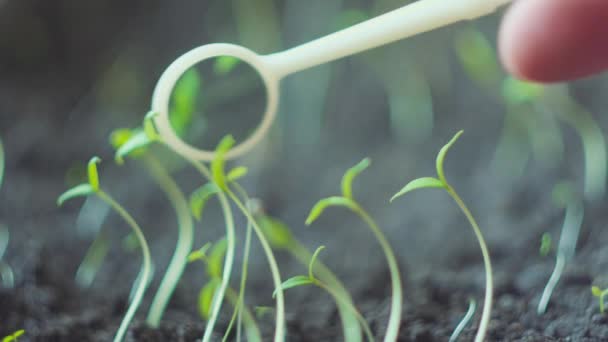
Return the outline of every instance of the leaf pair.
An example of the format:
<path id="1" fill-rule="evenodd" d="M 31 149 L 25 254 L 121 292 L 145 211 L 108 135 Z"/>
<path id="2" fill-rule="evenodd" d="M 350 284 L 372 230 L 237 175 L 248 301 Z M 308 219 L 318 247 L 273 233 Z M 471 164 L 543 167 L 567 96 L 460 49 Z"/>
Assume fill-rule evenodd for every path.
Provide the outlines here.
<path id="1" fill-rule="evenodd" d="M 98 175 L 97 164 L 101 162 L 101 158 L 94 156 L 96 157 L 91 158 L 87 165 L 88 183 L 84 183 L 76 186 L 70 189 L 65 192 L 58 198 L 57 203 L 60 207 L 66 201 L 78 197 L 82 197 L 90 195 L 100 191 L 99 177 Z"/>
<path id="2" fill-rule="evenodd" d="M 227 249 L 227 240 L 224 238 L 212 245 L 209 242 L 199 249 L 190 253 L 188 257 L 188 262 L 193 262 L 199 260 L 204 262 L 206 266 L 206 272 L 210 279 L 208 283 L 199 291 L 198 304 L 199 312 L 204 319 L 208 319 L 210 315 L 213 298 L 218 287 L 221 281 L 223 266 L 222 262 Z"/>
<path id="3" fill-rule="evenodd" d="M 290 278 L 285 281 L 281 284 L 281 289 L 285 290 L 296 287 L 308 285 L 315 285 L 320 284 L 319 279 L 318 281 L 313 272 L 314 268 L 315 262 L 319 254 L 326 246 L 319 246 L 315 251 L 312 256 L 309 263 L 308 268 L 308 275 L 298 275 Z M 273 299 L 276 295 L 278 289 L 273 292 Z"/>
<path id="4" fill-rule="evenodd" d="M 341 181 L 342 196 L 334 196 L 322 199 L 314 205 L 305 222 L 307 226 L 311 224 L 329 207 L 334 206 L 345 207 L 354 210 L 358 207 L 354 199 L 352 189 L 352 184 L 355 178 L 371 164 L 369 158 L 365 158 L 360 162 L 346 171 Z"/>
<path id="5" fill-rule="evenodd" d="M 419 178 L 411 181 L 398 192 L 390 199 L 391 202 L 397 198 L 402 196 L 412 191 L 425 188 L 442 188 L 446 189 L 450 187 L 445 176 L 444 169 L 444 161 L 448 151 L 457 140 L 462 135 L 463 131 L 461 130 L 455 134 L 455 136 L 445 145 L 440 150 L 436 159 L 436 169 L 438 178 L 426 177 Z"/>

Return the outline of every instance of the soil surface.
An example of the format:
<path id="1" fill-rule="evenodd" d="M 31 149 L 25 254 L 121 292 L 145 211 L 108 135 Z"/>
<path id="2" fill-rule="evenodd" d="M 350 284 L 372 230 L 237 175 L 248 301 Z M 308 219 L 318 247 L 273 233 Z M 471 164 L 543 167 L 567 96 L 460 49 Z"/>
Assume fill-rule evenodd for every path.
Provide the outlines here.
<path id="1" fill-rule="evenodd" d="M 494 269 L 494 303 L 487 341 L 608 341 L 608 316 L 600 313 L 597 299 L 591 295 L 590 285 L 608 286 L 608 202 L 604 199 L 585 202 L 585 214 L 575 257 L 569 262 L 544 315 L 536 314 L 537 304 L 555 263 L 555 249 L 546 258 L 539 255 L 540 236 L 548 231 L 557 242 L 566 212 L 552 204 L 551 190 L 558 181 L 570 179 L 578 190 L 583 188 L 583 159 L 579 139 L 571 128 L 564 126 L 565 158 L 549 169 L 533 158 L 520 177 L 491 170 L 490 165 L 503 124 L 504 108 L 471 83 L 457 66 L 448 64 L 453 84 L 431 84 L 435 117 L 432 136 L 417 142 L 401 141 L 390 128 L 389 103 L 378 79 L 359 59 L 338 62 L 327 75 L 333 75 L 327 86 L 321 129 L 303 142 L 298 122 L 289 115 L 298 103 L 298 93 L 286 85 L 286 99 L 272 139 L 238 162 L 251 168 L 244 184 L 252 196 L 260 198 L 268 213 L 287 222 L 298 239 L 311 250 L 326 245 L 320 257 L 348 287 L 358 308 L 379 340 L 383 337 L 389 314 L 390 277 L 379 246 L 360 221 L 349 212 L 333 209 L 310 228 L 302 224 L 315 200 L 338 193 L 341 174 L 364 157 L 370 157 L 373 165 L 355 180 L 355 195 L 379 222 L 400 260 L 405 299 L 399 341 L 446 341 L 467 310 L 470 297 L 477 300 L 478 309 L 459 341 L 472 341 L 479 323 L 484 291 L 484 270 L 479 248 L 467 221 L 447 195 L 438 190 L 418 191 L 389 205 L 388 199 L 411 179 L 433 175 L 436 152 L 458 129 L 466 132 L 447 157 L 446 170 L 449 180 L 470 207 L 488 241 Z M 202 265 L 189 264 L 158 329 L 146 327 L 144 317 L 176 242 L 175 216 L 164 197 L 135 160 L 122 167 L 114 165 L 107 137 L 113 128 L 137 126 L 146 111 L 154 82 L 171 59 L 199 43 L 221 39 L 204 30 L 191 40 L 174 41 L 164 50 L 146 38 L 144 27 L 154 27 L 160 41 L 183 29 L 170 26 L 163 32 L 158 15 L 174 7 L 162 2 L 140 8 L 134 5 L 103 32 L 103 37 L 121 35 L 131 13 L 140 19 L 120 45 L 99 38 L 91 47 L 89 64 L 76 64 L 78 52 L 52 55 L 54 60 L 33 71 L 27 61 L 16 58 L 1 61 L 5 77 L 0 82 L 0 136 L 6 147 L 6 171 L 0 194 L 0 222 L 11 231 L 7 251 L 2 260 L 12 267 L 15 275 L 14 288 L 0 287 L 0 338 L 22 328 L 27 332 L 19 341 L 111 341 L 126 310 L 129 292 L 139 268 L 140 256 L 122 245 L 129 228 L 97 202 L 76 200 L 59 209 L 54 201 L 73 181 L 65 172 L 77 174 L 89 157 L 99 154 L 104 161 L 100 167 L 102 186 L 126 206 L 145 230 L 156 267 L 155 276 L 125 340 L 130 341 L 195 341 L 201 339 L 205 325 L 197 311 L 197 296 L 206 279 Z M 332 299 L 316 288 L 306 287 L 286 291 L 288 341 L 342 341 L 340 321 Z M 253 244 L 246 299 L 249 306 L 272 306 L 272 281 L 261 249 L 257 242 Z M 107 232 L 113 245 L 91 287 L 78 286 L 73 278 L 98 228 Z M 572 87 L 572 95 L 595 116 L 604 132 L 608 130 L 608 116 L 604 114 L 606 82 L 598 78 L 579 82 Z M 139 73 L 139 87 L 101 90 L 102 76 L 120 57 L 128 61 L 127 69 Z M 222 219 L 218 204 L 210 203 L 203 225 L 197 223 L 195 248 L 222 237 Z M 284 251 L 276 251 L 283 279 L 307 270 Z M 187 194 L 202 183 L 196 173 L 182 166 L 173 174 Z M 221 340 L 231 314 L 226 303 L 216 329 L 216 340 Z M 271 340 L 274 326 L 272 313 L 259 320 L 265 340 Z M 39 12 L 7 5 L 2 14 Z M 237 214 L 237 236 L 243 241 L 245 220 Z M 77 44 L 80 32 L 62 43 Z M 44 17 L 50 24 L 58 19 L 50 13 Z M 245 99 L 236 111 L 248 112 Z M 190 18 L 187 10 L 174 18 Z M 431 46 L 431 52 L 451 53 Z M 232 283 L 236 287 L 239 274 L 235 272 Z M 445 37 L 431 34 L 429 40 Z"/>

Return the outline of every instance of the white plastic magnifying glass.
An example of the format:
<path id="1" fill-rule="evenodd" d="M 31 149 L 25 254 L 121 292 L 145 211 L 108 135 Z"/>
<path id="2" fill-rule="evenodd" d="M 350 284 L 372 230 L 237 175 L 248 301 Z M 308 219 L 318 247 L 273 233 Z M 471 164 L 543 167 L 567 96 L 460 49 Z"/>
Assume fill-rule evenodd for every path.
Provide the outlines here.
<path id="1" fill-rule="evenodd" d="M 200 149 L 188 144 L 178 137 L 170 124 L 168 110 L 171 94 L 176 83 L 183 73 L 203 60 L 220 56 L 233 56 L 249 64 L 259 73 L 266 87 L 267 100 L 266 109 L 261 122 L 252 135 L 231 150 L 226 157 L 233 158 L 245 153 L 264 137 L 275 118 L 279 100 L 279 84 L 282 78 L 294 73 L 383 45 L 464 20 L 470 20 L 492 13 L 500 6 L 513 0 L 421 0 L 348 28 L 285 51 L 263 56 L 243 47 L 231 44 L 210 44 L 196 48 L 182 55 L 167 68 L 159 80 L 154 91 L 152 102 L 152 110 L 158 113 L 155 119 L 155 123 L 160 134 L 164 141 L 177 152 L 194 159 L 204 161 L 213 160 L 214 152 Z"/>

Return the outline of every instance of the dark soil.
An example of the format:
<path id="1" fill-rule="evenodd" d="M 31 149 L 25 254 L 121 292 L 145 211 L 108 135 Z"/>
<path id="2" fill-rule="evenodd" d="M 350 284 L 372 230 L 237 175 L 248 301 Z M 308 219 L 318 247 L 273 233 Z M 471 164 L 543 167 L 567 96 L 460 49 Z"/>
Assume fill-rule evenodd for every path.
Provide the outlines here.
<path id="1" fill-rule="evenodd" d="M 606 199 L 585 204 L 585 217 L 576 255 L 558 285 L 545 315 L 538 316 L 535 309 L 554 264 L 554 255 L 542 258 L 538 253 L 541 234 L 549 231 L 557 242 L 564 212 L 551 204 L 551 188 L 558 180 L 571 179 L 581 188 L 583 163 L 578 138 L 565 127 L 566 156 L 557 169 L 548 170 L 532 160 L 522 177 L 510 181 L 506 175 L 494 174 L 488 169 L 502 123 L 502 107 L 484 95 L 454 67 L 454 86 L 433 85 L 436 126 L 432 138 L 414 144 L 401 141 L 390 134 L 387 101 L 377 78 L 356 59 L 337 63 L 328 86 L 327 113 L 317 140 L 304 145 L 293 136 L 302 136 L 288 115 L 297 93 L 287 91 L 281 138 L 240 161 L 251 168 L 245 184 L 252 195 L 262 199 L 269 213 L 286 221 L 300 241 L 313 250 L 320 244 L 328 246 L 321 257 L 349 288 L 356 304 L 379 339 L 383 336 L 389 311 L 390 281 L 384 259 L 372 236 L 353 215 L 336 209 L 320 219 L 312 228 L 304 228 L 303 220 L 316 199 L 338 193 L 341 173 L 367 155 L 374 165 L 356 180 L 355 194 L 385 230 L 399 258 L 404 284 L 405 301 L 399 341 L 446 341 L 466 311 L 471 296 L 479 303 L 475 318 L 459 340 L 471 341 L 478 327 L 484 290 L 484 269 L 476 241 L 461 212 L 441 191 L 419 192 L 389 205 L 387 200 L 410 179 L 433 175 L 435 153 L 459 128 L 467 130 L 446 161 L 448 178 L 471 208 L 487 238 L 494 266 L 495 302 L 487 341 L 608 341 L 608 316 L 600 314 L 597 299 L 591 295 L 590 286 L 608 277 L 608 216 Z M 174 215 L 165 199 L 133 161 L 121 168 L 111 164 L 112 152 L 105 139 L 115 127 L 136 126 L 147 109 L 147 102 L 156 78 L 171 59 L 190 48 L 221 36 L 205 31 L 193 39 L 170 40 L 186 29 L 175 23 L 181 18 L 193 18 L 193 2 L 174 15 L 173 26 L 166 27 L 158 14 L 176 8 L 159 0 L 119 10 L 122 16 L 112 16 L 112 6 L 99 10 L 116 22 L 104 23 L 102 33 L 70 31 L 72 17 L 62 17 L 61 5 L 50 12 L 35 11 L 42 1 L 19 6 L 12 2 L 3 9 L 0 1 L 0 19 L 14 18 L 8 26 L 20 29 L 18 13 L 26 18 L 41 16 L 45 25 L 66 25 L 72 37 L 61 41 L 61 28 L 48 33 L 67 47 L 63 50 L 54 45 L 33 63 L 14 56 L 0 60 L 0 136 L 5 144 L 7 159 L 6 177 L 0 193 L 0 222 L 9 228 L 11 237 L 5 260 L 15 271 L 15 288 L 0 288 L 0 337 L 25 328 L 24 341 L 111 341 L 126 310 L 128 293 L 139 268 L 140 257 L 121 248 L 121 240 L 129 231 L 113 214 L 99 221 L 116 243 L 91 287 L 83 290 L 74 283 L 74 274 L 93 237 L 75 228 L 81 200 L 56 209 L 55 198 L 66 189 L 65 172 L 75 164 L 98 154 L 106 161 L 101 165 L 102 185 L 129 208 L 144 228 L 158 270 L 128 335 L 127 341 L 194 341 L 201 338 L 205 325 L 197 313 L 197 292 L 205 282 L 204 271 L 200 265 L 189 265 L 158 330 L 146 327 L 143 319 L 175 243 Z M 287 291 L 288 341 L 341 341 L 341 323 L 331 298 L 312 287 Z M 140 75 L 140 86 L 125 98 L 109 100 L 93 91 L 115 59 L 111 52 L 118 51 Z M 272 306 L 272 287 L 268 267 L 258 244 L 254 244 L 247 293 L 248 305 Z M 606 106 L 605 83 L 598 79 L 579 82 L 573 87 L 576 98 L 596 115 Z M 204 227 L 198 226 L 196 247 L 221 237 L 222 220 L 217 206 L 211 203 Z M 307 271 L 285 252 L 276 252 L 283 278 Z M 187 193 L 201 183 L 195 173 L 183 169 L 174 175 Z M 87 63 L 78 64 L 82 42 L 95 34 Z M 226 306 L 215 331 L 220 341 L 231 313 Z M 266 340 L 273 335 L 273 316 L 259 321 Z M 154 35 L 172 42 L 170 48 L 145 38 Z M 227 11 L 219 0 L 208 5 L 214 11 Z M 244 237 L 244 219 L 237 217 L 239 238 Z M 596 116 L 605 131 L 608 127 L 608 116 Z M 132 17 L 139 18 L 133 29 L 124 29 Z M 198 4 L 197 10 L 204 12 L 208 6 Z M 0 51 L 11 51 L 4 41 Z M 237 271 L 232 284 L 239 283 Z"/>

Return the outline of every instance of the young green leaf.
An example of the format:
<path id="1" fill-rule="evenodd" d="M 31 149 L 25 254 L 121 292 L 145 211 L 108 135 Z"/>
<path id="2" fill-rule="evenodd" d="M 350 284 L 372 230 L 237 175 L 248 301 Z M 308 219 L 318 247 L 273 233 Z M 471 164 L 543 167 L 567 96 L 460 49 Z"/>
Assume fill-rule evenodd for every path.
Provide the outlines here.
<path id="1" fill-rule="evenodd" d="M 98 191 L 99 189 L 99 177 L 97 168 L 97 164 L 101 162 L 100 158 L 96 156 L 95 156 L 90 159 L 87 166 L 88 180 L 88 181 L 90 185 L 94 191 Z"/>
<path id="2" fill-rule="evenodd" d="M 341 182 L 342 193 L 345 198 L 353 200 L 352 189 L 352 183 L 355 178 L 370 165 L 370 158 L 365 158 L 360 162 L 356 165 L 347 170 L 344 175 Z"/>
<path id="3" fill-rule="evenodd" d="M 3 342 L 14 342 L 18 341 L 18 338 L 25 334 L 25 330 L 21 329 L 16 331 L 10 335 L 3 338 L 2 341 Z"/>
<path id="4" fill-rule="evenodd" d="M 220 56 L 216 58 L 213 69 L 215 73 L 219 75 L 223 75 L 227 74 L 240 64 L 241 60 L 235 57 L 229 56 Z"/>
<path id="5" fill-rule="evenodd" d="M 346 207 L 350 209 L 356 208 L 357 206 L 352 200 L 344 197 L 339 197 L 335 196 L 333 197 L 329 197 L 321 200 L 315 204 L 308 216 L 305 222 L 306 226 L 312 224 L 323 212 L 327 208 L 331 206 L 339 206 Z"/>
<path id="6" fill-rule="evenodd" d="M 193 262 L 199 260 L 203 260 L 203 261 L 207 259 L 207 251 L 211 248 L 212 244 L 208 242 L 205 244 L 200 248 L 199 249 L 192 252 L 188 255 L 188 262 Z"/>
<path id="7" fill-rule="evenodd" d="M 543 257 L 547 256 L 550 252 L 552 247 L 552 239 L 550 234 L 546 232 L 544 234 L 543 232 L 541 239 L 541 243 L 539 251 L 540 255 Z"/>
<path id="8" fill-rule="evenodd" d="M 111 132 L 109 139 L 109 141 L 113 148 L 116 150 L 118 149 L 128 141 L 134 133 L 133 130 L 126 128 L 119 128 Z"/>
<path id="9" fill-rule="evenodd" d="M 211 163 L 212 176 L 216 184 L 223 190 L 227 189 L 226 178 L 224 170 L 225 160 L 225 155 L 235 143 L 234 138 L 230 135 L 226 135 L 220 142 L 217 147 L 215 151 L 215 157 Z"/>
<path id="10" fill-rule="evenodd" d="M 319 254 L 325 247 L 326 246 L 319 246 L 315 251 L 312 256 L 309 263 L 308 270 L 308 275 L 309 279 L 313 280 L 316 279 L 313 272 L 315 262 Z"/>
<path id="11" fill-rule="evenodd" d="M 193 192 L 190 197 L 189 201 L 190 209 L 194 217 L 199 221 L 201 220 L 202 216 L 202 212 L 207 202 L 211 197 L 219 192 L 219 188 L 213 183 L 207 183 Z"/>
<path id="12" fill-rule="evenodd" d="M 78 197 L 85 197 L 96 192 L 90 184 L 81 184 L 64 192 L 58 199 L 56 204 L 61 207 L 65 201 Z"/>
<path id="13" fill-rule="evenodd" d="M 218 283 L 216 279 L 212 279 L 200 290 L 198 298 L 198 303 L 199 313 L 203 319 L 207 320 L 209 317 L 213 300 L 214 295 L 218 286 Z"/>
<path id="14" fill-rule="evenodd" d="M 199 94 L 201 90 L 201 80 L 197 70 L 195 68 L 191 68 L 182 75 L 175 85 L 172 95 L 172 101 L 173 105 L 170 111 L 169 116 L 171 127 L 174 129 L 178 136 L 183 136 L 193 119 Z"/>
<path id="15" fill-rule="evenodd" d="M 292 244 L 294 240 L 290 230 L 288 226 L 284 223 L 277 219 L 264 215 L 259 215 L 256 220 L 257 220 L 259 225 L 267 239 L 274 248 L 289 248 Z"/>
<path id="16" fill-rule="evenodd" d="M 225 237 L 214 244 L 211 248 L 208 259 L 207 264 L 207 272 L 210 277 L 215 278 L 221 278 L 222 274 L 224 256 L 226 252 L 227 248 L 227 241 Z"/>
<path id="17" fill-rule="evenodd" d="M 314 283 L 314 281 L 308 277 L 303 275 L 299 275 L 288 279 L 281 284 L 281 289 L 284 290 L 300 286 L 309 285 Z M 276 288 L 273 294 L 273 299 L 276 295 L 277 291 Z"/>
<path id="18" fill-rule="evenodd" d="M 409 192 L 419 189 L 428 188 L 445 188 L 445 185 L 438 179 L 431 177 L 422 177 L 424 178 L 419 178 L 411 181 L 390 199 L 390 203 L 397 198 L 404 195 Z"/>
<path id="19" fill-rule="evenodd" d="M 245 176 L 248 172 L 248 168 L 243 166 L 239 166 L 230 170 L 227 175 L 226 178 L 228 182 L 232 182 L 237 180 Z"/>
<path id="20" fill-rule="evenodd" d="M 445 175 L 443 166 L 445 157 L 447 153 L 451 147 L 458 139 L 462 135 L 464 131 L 462 130 L 455 134 L 455 135 L 446 145 L 442 147 L 437 156 L 436 163 L 437 174 L 441 182 L 447 185 L 448 184 Z"/>
<path id="21" fill-rule="evenodd" d="M 145 152 L 146 147 L 153 141 L 148 137 L 144 131 L 135 131 L 129 138 L 126 142 L 125 142 L 116 150 L 115 157 L 115 161 L 119 164 L 124 164 L 124 157 L 129 156 L 136 157 L 140 155 Z"/>
<path id="22" fill-rule="evenodd" d="M 593 286 L 591 287 L 591 291 L 593 295 L 593 296 L 597 297 L 601 297 L 602 295 L 602 290 L 597 286 Z"/>

